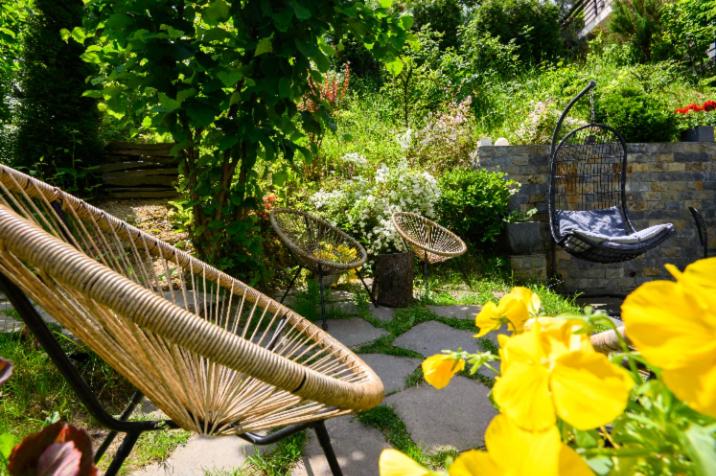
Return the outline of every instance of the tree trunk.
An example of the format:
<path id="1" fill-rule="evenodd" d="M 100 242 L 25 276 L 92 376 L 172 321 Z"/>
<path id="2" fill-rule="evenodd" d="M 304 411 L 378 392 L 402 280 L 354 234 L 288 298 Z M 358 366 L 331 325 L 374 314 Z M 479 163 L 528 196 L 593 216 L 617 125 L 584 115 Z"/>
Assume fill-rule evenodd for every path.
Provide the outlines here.
<path id="1" fill-rule="evenodd" d="M 390 307 L 404 307 L 410 304 L 413 298 L 413 279 L 414 275 L 412 254 L 408 252 L 400 253 L 377 255 L 374 262 L 374 278 L 372 291 L 375 299 L 378 304 Z"/>

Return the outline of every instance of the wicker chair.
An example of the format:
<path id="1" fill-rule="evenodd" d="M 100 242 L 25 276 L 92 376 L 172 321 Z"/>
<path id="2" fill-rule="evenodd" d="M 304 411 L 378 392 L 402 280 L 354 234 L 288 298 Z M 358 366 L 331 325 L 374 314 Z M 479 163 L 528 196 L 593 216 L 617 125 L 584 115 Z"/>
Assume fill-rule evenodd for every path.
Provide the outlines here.
<path id="1" fill-rule="evenodd" d="M 95 453 L 98 461 L 118 431 L 126 434 L 106 474 L 115 474 L 143 431 L 179 427 L 206 435 L 237 435 L 256 444 L 267 444 L 307 427 L 315 428 L 334 474 L 341 474 L 322 421 L 328 418 L 370 408 L 381 402 L 384 391 L 379 377 L 346 347 L 296 313 L 232 277 L 66 193 L 5 166 L 0 166 L 0 285 L 94 417 L 113 431 Z M 104 410 L 28 299 L 43 307 L 50 315 L 109 364 L 138 389 L 127 410 L 117 419 Z M 170 418 L 166 421 L 126 421 L 144 394 Z M 257 431 L 282 428 L 262 436 Z"/>
<path id="2" fill-rule="evenodd" d="M 634 228 L 627 209 L 626 190 L 627 155 L 626 143 L 620 134 L 611 127 L 593 122 L 577 128 L 566 134 L 561 141 L 557 142 L 563 122 L 574 105 L 597 84 L 592 80 L 578 95 L 573 98 L 562 113 L 553 132 L 550 157 L 550 175 L 548 204 L 551 233 L 555 242 L 569 253 L 584 260 L 600 263 L 622 262 L 633 259 L 661 244 L 676 231 L 671 223 L 658 224 L 638 231 Z"/>
<path id="3" fill-rule="evenodd" d="M 429 274 L 429 265 L 441 262 L 451 258 L 457 257 L 465 253 L 467 248 L 463 240 L 446 228 L 418 214 L 409 212 L 395 212 L 391 217 L 394 227 L 405 243 L 407 248 L 412 251 L 419 260 L 423 262 L 423 270 L 427 291 L 427 285 Z"/>
<path id="4" fill-rule="evenodd" d="M 313 272 L 318 278 L 320 293 L 321 320 L 324 330 L 326 327 L 325 296 L 325 277 L 342 273 L 355 269 L 357 274 L 373 303 L 377 307 L 371 292 L 365 282 L 359 268 L 363 266 L 367 258 L 366 250 L 360 243 L 346 233 L 330 224 L 326 221 L 305 212 L 284 208 L 276 208 L 270 212 L 270 221 L 277 235 L 299 262 L 299 267 L 291 280 L 280 301 L 282 304 L 304 267 Z"/>

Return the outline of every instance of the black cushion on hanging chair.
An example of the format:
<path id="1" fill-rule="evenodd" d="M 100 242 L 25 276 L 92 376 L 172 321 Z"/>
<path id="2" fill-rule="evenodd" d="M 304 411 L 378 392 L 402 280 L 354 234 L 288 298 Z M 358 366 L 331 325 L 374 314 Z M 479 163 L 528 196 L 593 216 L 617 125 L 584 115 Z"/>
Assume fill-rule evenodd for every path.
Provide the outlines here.
<path id="1" fill-rule="evenodd" d="M 607 125 L 592 123 L 577 128 L 569 133 L 557 144 L 557 138 L 562 124 L 572 106 L 594 86 L 595 82 L 591 83 L 571 101 L 560 118 L 553 134 L 550 158 L 549 211 L 551 233 L 556 243 L 574 256 L 594 262 L 606 263 L 630 260 L 657 246 L 674 233 L 674 226 L 669 223 L 655 225 L 637 232 L 631 222 L 626 208 L 626 175 L 627 153 L 625 141 L 617 131 Z"/>

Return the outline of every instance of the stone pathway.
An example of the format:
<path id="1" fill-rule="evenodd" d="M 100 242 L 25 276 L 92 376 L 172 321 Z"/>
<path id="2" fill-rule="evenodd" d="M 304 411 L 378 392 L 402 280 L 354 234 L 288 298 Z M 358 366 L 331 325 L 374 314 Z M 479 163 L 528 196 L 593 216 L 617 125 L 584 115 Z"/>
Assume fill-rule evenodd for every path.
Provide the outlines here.
<path id="1" fill-rule="evenodd" d="M 489 389 L 479 382 L 463 377 L 457 377 L 446 389 L 438 391 L 423 382 L 407 387 L 408 379 L 420 366 L 422 359 L 372 353 L 358 355 L 383 379 L 386 397 L 384 402 L 402 420 L 413 440 L 429 454 L 449 447 L 461 450 L 482 446 L 485 428 L 496 413 L 488 398 Z M 157 476 L 202 474 L 227 474 L 246 465 L 246 459 L 255 453 L 255 448 L 241 439 L 230 437 L 211 439 L 193 436 L 186 445 L 175 450 L 166 462 L 149 466 L 133 474 L 137 476 Z M 378 473 L 377 462 L 381 451 L 391 446 L 379 430 L 362 424 L 353 415 L 328 420 L 326 424 L 335 453 L 346 476 L 374 476 Z M 459 330 L 437 321 L 428 321 L 417 325 L 394 340 L 392 345 L 428 356 L 446 349 L 484 350 L 473 336 L 474 331 Z M 327 331 L 348 347 L 355 349 L 388 335 L 387 331 L 371 324 L 360 316 L 361 307 L 354 302 L 351 293 L 340 294 L 334 291 L 329 309 L 331 315 L 327 322 Z M 301 460 L 292 471 L 291 476 L 331 476 L 326 459 L 313 431 L 307 430 L 308 439 Z M 479 306 L 452 306 L 427 306 L 438 317 L 473 320 Z M 374 319 L 382 323 L 390 322 L 396 310 L 384 307 L 375 308 L 370 304 L 368 311 Z"/>

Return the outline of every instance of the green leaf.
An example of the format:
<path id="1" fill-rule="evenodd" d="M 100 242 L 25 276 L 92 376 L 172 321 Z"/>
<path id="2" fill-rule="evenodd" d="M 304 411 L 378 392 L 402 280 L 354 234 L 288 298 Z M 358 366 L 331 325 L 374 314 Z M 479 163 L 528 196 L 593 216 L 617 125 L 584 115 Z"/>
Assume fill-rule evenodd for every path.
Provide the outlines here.
<path id="1" fill-rule="evenodd" d="M 241 69 L 234 69 L 232 70 L 223 70 L 217 73 L 217 76 L 222 83 L 226 87 L 233 87 L 239 80 L 243 78 L 244 75 Z"/>
<path id="2" fill-rule="evenodd" d="M 152 120 L 151 117 L 147 116 L 145 117 L 144 117 L 141 123 L 142 127 L 147 129 L 151 128 L 152 124 Z"/>
<path id="3" fill-rule="evenodd" d="M 291 25 L 293 17 L 293 13 L 292 9 L 285 8 L 277 12 L 274 12 L 271 17 L 273 22 L 277 29 L 281 32 L 287 32 Z"/>
<path id="4" fill-rule="evenodd" d="M 254 54 L 256 57 L 265 53 L 269 53 L 273 51 L 272 40 L 270 37 L 259 39 Z"/>
<path id="5" fill-rule="evenodd" d="M 187 99 L 196 95 L 196 90 L 193 88 L 189 88 L 178 91 L 176 99 L 180 104 L 186 100 Z"/>
<path id="6" fill-rule="evenodd" d="M 305 20 L 310 19 L 312 15 L 310 10 L 303 5 L 297 1 L 291 1 L 290 4 L 296 16 L 300 20 Z"/>
<path id="7" fill-rule="evenodd" d="M 207 105 L 199 102 L 195 102 L 191 104 L 187 104 L 186 108 L 186 112 L 195 127 L 201 128 L 205 128 L 213 122 L 215 115 L 214 109 Z"/>
<path id="8" fill-rule="evenodd" d="M 278 88 L 279 92 L 279 96 L 283 98 L 287 98 L 291 96 L 290 80 L 282 77 L 279 80 Z"/>
<path id="9" fill-rule="evenodd" d="M 695 465 L 701 469 L 695 473 L 705 475 L 710 473 L 716 466 L 716 424 L 705 427 L 693 424 L 686 430 L 685 435 L 688 445 L 689 452 Z"/>
<path id="10" fill-rule="evenodd" d="M 409 30 L 413 26 L 414 20 L 413 16 L 409 14 L 403 14 L 405 15 L 401 15 L 400 20 L 401 26 L 402 26 L 404 30 Z"/>
<path id="11" fill-rule="evenodd" d="M 212 25 L 216 24 L 227 19 L 230 11 L 230 7 L 228 3 L 223 0 L 213 0 L 207 8 L 205 8 L 202 14 L 203 19 L 209 24 Z"/>
<path id="12" fill-rule="evenodd" d="M 221 138 L 218 145 L 220 150 L 225 150 L 229 149 L 234 146 L 239 142 L 239 138 L 238 134 L 232 134 L 230 135 L 226 135 Z"/>
<path id="13" fill-rule="evenodd" d="M 67 43 L 71 35 L 71 31 L 66 28 L 61 28 L 60 31 L 60 36 L 62 40 L 66 43 Z M 5 28 L 1 29 L 0 30 L 1 31 L 5 32 Z"/>
<path id="14" fill-rule="evenodd" d="M 281 171 L 274 172 L 272 175 L 272 181 L 274 185 L 278 186 L 282 186 L 286 181 L 288 177 L 287 171 L 283 170 L 279 170 Z"/>
<path id="15" fill-rule="evenodd" d="M 6 461 L 8 460 L 11 452 L 17 442 L 17 438 L 9 433 L 2 433 L 0 436 L 0 455 Z"/>
<path id="16" fill-rule="evenodd" d="M 71 32 L 71 36 L 73 40 L 77 42 L 77 43 L 84 44 L 86 37 L 87 37 L 85 31 L 80 27 L 74 27 Z"/>
<path id="17" fill-rule="evenodd" d="M 180 102 L 176 100 L 171 98 L 164 93 L 159 93 L 159 99 L 161 108 L 163 112 L 170 112 L 175 110 L 179 108 L 181 104 Z"/>
<path id="18" fill-rule="evenodd" d="M 380 0 L 379 3 L 382 8 L 387 9 L 391 7 L 393 3 L 393 1 L 391 0 Z"/>
<path id="19" fill-rule="evenodd" d="M 404 67 L 403 61 L 399 58 L 397 58 L 392 61 L 386 63 L 386 69 L 394 76 L 398 76 L 402 71 Z"/>

